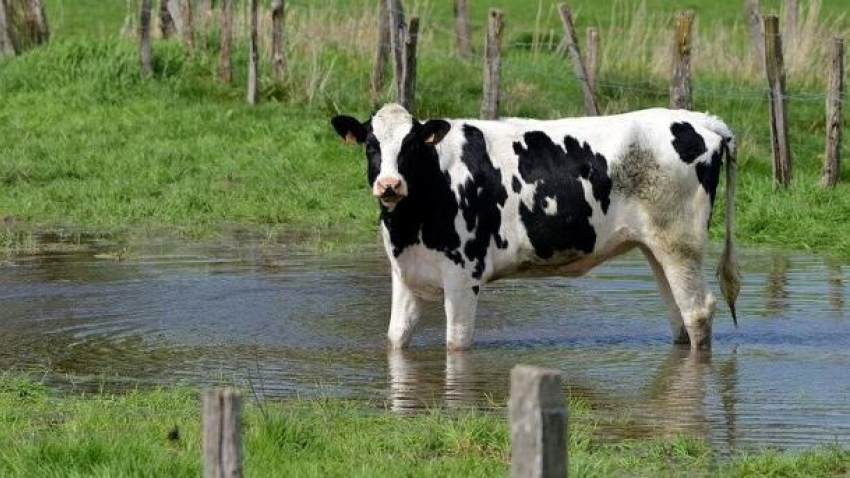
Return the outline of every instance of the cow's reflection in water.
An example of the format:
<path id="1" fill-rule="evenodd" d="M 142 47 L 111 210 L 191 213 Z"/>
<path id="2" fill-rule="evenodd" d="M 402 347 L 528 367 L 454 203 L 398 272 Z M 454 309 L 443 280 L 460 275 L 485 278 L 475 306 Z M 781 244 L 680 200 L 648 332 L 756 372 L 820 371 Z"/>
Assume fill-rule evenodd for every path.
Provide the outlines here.
<path id="1" fill-rule="evenodd" d="M 575 396 L 589 403 L 593 409 L 614 411 L 600 428 L 602 433 L 623 437 L 688 435 L 706 439 L 729 449 L 735 449 L 735 427 L 737 376 L 736 353 L 713 359 L 710 351 L 701 351 L 674 345 L 643 385 L 632 377 L 612 377 L 608 380 L 594 380 L 581 376 L 581 365 L 565 363 L 561 367 L 567 388 L 573 390 Z M 402 350 L 388 351 L 388 391 L 389 407 L 397 413 L 413 413 L 431 408 L 489 408 L 507 406 L 510 366 L 506 363 L 494 364 L 473 352 L 445 352 L 445 368 L 440 366 L 442 357 L 431 355 L 425 356 Z M 623 400 L 623 383 L 635 384 L 629 399 Z"/>
<path id="2" fill-rule="evenodd" d="M 390 407 L 394 412 L 409 413 L 435 407 L 456 408 L 483 408 L 492 402 L 486 388 L 495 384 L 482 382 L 483 378 L 476 376 L 473 352 L 463 351 L 445 351 L 445 367 L 441 376 L 433 375 L 437 368 L 424 363 L 416 356 L 405 350 L 389 350 L 388 354 L 389 390 L 388 397 Z"/>

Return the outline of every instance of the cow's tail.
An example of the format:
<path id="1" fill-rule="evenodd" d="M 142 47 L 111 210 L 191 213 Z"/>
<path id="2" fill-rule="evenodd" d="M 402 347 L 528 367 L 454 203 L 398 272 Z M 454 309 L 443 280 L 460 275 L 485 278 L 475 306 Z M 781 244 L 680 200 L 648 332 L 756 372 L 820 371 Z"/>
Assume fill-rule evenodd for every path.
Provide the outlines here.
<path id="1" fill-rule="evenodd" d="M 737 320 L 735 302 L 741 289 L 741 283 L 739 267 L 734 252 L 734 198 L 736 182 L 737 150 L 734 134 L 720 119 L 713 118 L 716 127 L 712 129 L 723 138 L 723 148 L 725 149 L 726 163 L 725 225 L 725 239 L 723 251 L 716 272 L 720 288 L 724 298 L 729 307 L 735 325 L 737 328 Z"/>

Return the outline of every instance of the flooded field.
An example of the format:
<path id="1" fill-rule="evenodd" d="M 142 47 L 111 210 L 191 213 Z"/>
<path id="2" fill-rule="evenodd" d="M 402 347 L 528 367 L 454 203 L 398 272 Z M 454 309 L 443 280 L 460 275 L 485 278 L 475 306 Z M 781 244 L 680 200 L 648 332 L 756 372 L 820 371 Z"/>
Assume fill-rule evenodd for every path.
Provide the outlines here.
<path id="1" fill-rule="evenodd" d="M 404 414 L 430 407 L 504 407 L 510 368 L 519 361 L 561 369 L 570 392 L 598 410 L 600 426 L 612 438 L 688 433 L 705 438 L 724 452 L 763 446 L 792 448 L 850 440 L 850 267 L 805 253 L 752 249 L 741 250 L 744 279 L 737 330 L 721 301 L 715 321 L 714 352 L 709 356 L 672 346 L 665 308 L 643 256 L 632 253 L 576 279 L 528 279 L 499 281 L 482 294 L 475 347 L 470 353 L 445 353 L 442 306 L 430 306 L 408 352 L 387 354 L 384 336 L 389 316 L 389 276 L 381 248 L 368 245 L 349 253 L 317 253 L 243 237 L 209 243 L 124 245 L 82 240 L 74 249 L 50 248 L 54 252 L 0 253 L 0 369 L 43 374 L 50 384 L 67 389 L 115 389 L 181 382 L 250 384 L 261 397 L 332 396 L 376 400 Z M 718 258 L 713 253 L 704 272 L 709 278 Z M 716 280 L 708 281 L 717 296 Z"/>

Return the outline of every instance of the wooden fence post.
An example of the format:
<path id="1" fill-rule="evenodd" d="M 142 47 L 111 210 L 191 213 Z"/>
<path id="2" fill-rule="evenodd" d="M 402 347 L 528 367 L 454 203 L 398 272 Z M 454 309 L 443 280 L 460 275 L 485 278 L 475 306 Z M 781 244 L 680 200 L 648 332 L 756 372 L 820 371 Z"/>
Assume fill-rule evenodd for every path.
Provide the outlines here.
<path id="1" fill-rule="evenodd" d="M 42 44 L 47 42 L 50 37 L 50 31 L 45 10 L 45 6 L 43 0 L 27 0 L 34 29 L 34 44 Z"/>
<path id="2" fill-rule="evenodd" d="M 419 26 L 419 16 L 411 16 L 409 20 L 407 35 L 405 42 L 402 87 L 399 97 L 399 101 L 402 106 L 409 111 L 413 109 L 415 102 L 416 70 L 417 62 L 416 58 Z"/>
<path id="3" fill-rule="evenodd" d="M 248 70 L 248 76 L 247 93 L 246 97 L 248 104 L 255 105 L 257 101 L 258 80 L 259 82 L 258 71 L 259 56 L 258 49 L 258 0 L 250 0 L 250 10 L 249 14 L 250 20 L 249 47 Z"/>
<path id="4" fill-rule="evenodd" d="M 504 14 L 503 10 L 492 8 L 489 12 L 489 17 L 485 48 L 485 60 L 483 92 L 483 100 L 480 115 L 482 119 L 492 120 L 497 118 L 500 98 L 501 41 L 504 23 Z"/>
<path id="5" fill-rule="evenodd" d="M 232 82 L 231 54 L 232 36 L 232 9 L 231 0 L 221 0 L 221 22 L 220 45 L 220 76 L 222 80 L 228 83 Z"/>
<path id="6" fill-rule="evenodd" d="M 675 31 L 673 53 L 673 67 L 670 86 L 670 109 L 692 109 L 691 70 L 691 35 L 694 15 L 692 11 L 685 11 L 676 13 L 675 22 Z"/>
<path id="7" fill-rule="evenodd" d="M 403 75 L 404 53 L 404 42 L 406 38 L 405 32 L 406 28 L 404 12 L 401 0 L 386 0 L 389 18 L 390 43 L 393 54 L 394 76 L 396 91 L 397 96 L 402 89 Z"/>
<path id="8" fill-rule="evenodd" d="M 279 81 L 283 79 L 285 66 L 285 52 L 283 46 L 284 25 L 285 17 L 285 0 L 273 0 L 271 8 L 272 8 L 272 58 L 274 78 Z"/>
<path id="9" fill-rule="evenodd" d="M 242 476 L 242 458 L 240 422 L 241 418 L 241 402 L 240 395 L 234 389 L 213 389 L 204 391 L 203 398 L 203 420 L 204 478 L 237 478 Z"/>
<path id="10" fill-rule="evenodd" d="M 141 0 L 140 21 L 139 25 L 140 47 L 140 56 L 141 66 L 143 74 L 149 76 L 153 74 L 151 43 L 151 18 L 152 0 Z"/>
<path id="11" fill-rule="evenodd" d="M 174 20 L 168 7 L 168 0 L 160 0 L 159 13 L 159 21 L 161 37 L 164 39 L 170 38 L 176 31 Z"/>
<path id="12" fill-rule="evenodd" d="M 582 91 L 586 115 L 591 116 L 598 115 L 598 110 L 593 92 L 589 84 L 587 75 L 584 64 L 581 57 L 571 11 L 566 3 L 562 3 L 558 5 L 558 10 L 563 24 L 564 34 L 564 40 L 572 61 L 574 73 L 579 81 Z"/>
<path id="13" fill-rule="evenodd" d="M 798 0 L 783 0 L 783 30 L 782 28 L 783 41 L 787 48 L 790 48 L 799 40 L 798 35 Z"/>
<path id="14" fill-rule="evenodd" d="M 387 0 L 379 0 L 378 22 L 377 26 L 378 30 L 377 44 L 371 77 L 371 92 L 373 100 L 376 100 L 384 86 L 384 77 L 386 65 L 391 47 L 390 32 L 389 24 L 390 20 Z"/>
<path id="15" fill-rule="evenodd" d="M 775 182 L 781 186 L 787 186 L 791 183 L 792 173 L 792 160 L 787 129 L 787 98 L 785 94 L 785 75 L 782 52 L 782 43 L 779 28 L 777 15 L 772 14 L 764 16 L 765 63 L 766 67 L 770 107 L 772 148 L 774 156 L 773 170 Z"/>
<path id="16" fill-rule="evenodd" d="M 825 157 L 822 176 L 820 183 L 824 186 L 835 186 L 838 181 L 840 174 L 841 121 L 842 117 L 842 96 L 844 88 L 844 39 L 837 37 L 833 37 L 830 52 L 830 69 L 828 91 L 826 101 L 826 138 Z"/>
<path id="17" fill-rule="evenodd" d="M 750 46 L 751 58 L 757 72 L 761 72 L 763 68 L 765 58 L 763 49 L 764 39 L 759 11 L 759 5 L 758 0 L 748 0 L 746 4 L 746 9 L 745 13 L 747 18 L 747 22 L 749 26 Z"/>
<path id="18" fill-rule="evenodd" d="M 597 29 L 592 27 L 586 29 L 586 43 L 587 47 L 586 58 L 586 71 L 588 84 L 595 99 L 596 93 L 596 80 L 598 65 L 598 50 L 599 38 Z"/>
<path id="19" fill-rule="evenodd" d="M 468 4 L 467 0 L 454 0 L 455 27 L 456 45 L 456 50 L 459 57 L 464 60 L 470 59 L 472 52 L 470 40 L 470 29 L 468 9 Z"/>
<path id="20" fill-rule="evenodd" d="M 16 52 L 15 46 L 12 39 L 10 20 L 6 10 L 5 1 L 0 0 L 0 58 L 7 56 L 15 56 Z"/>
<path id="21" fill-rule="evenodd" d="M 510 415 L 511 447 L 511 477 L 519 478 L 567 477 L 569 471 L 567 445 L 568 414 L 561 388 L 560 374 L 557 370 L 525 365 L 517 365 L 511 370 Z"/>
<path id="22" fill-rule="evenodd" d="M 192 52 L 194 48 L 194 18 L 192 0 L 181 0 L 180 3 L 181 21 L 182 27 L 182 40 L 184 45 L 189 52 Z"/>

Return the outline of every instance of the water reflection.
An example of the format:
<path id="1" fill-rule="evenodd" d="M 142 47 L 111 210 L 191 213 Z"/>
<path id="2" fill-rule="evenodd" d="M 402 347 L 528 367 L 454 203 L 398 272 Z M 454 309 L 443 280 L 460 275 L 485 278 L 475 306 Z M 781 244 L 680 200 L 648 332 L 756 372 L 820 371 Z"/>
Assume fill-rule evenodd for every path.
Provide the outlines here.
<path id="1" fill-rule="evenodd" d="M 787 291 L 788 281 L 788 270 L 790 266 L 790 261 L 786 255 L 772 255 L 770 259 L 770 264 L 768 272 L 765 299 L 766 297 L 765 307 L 768 314 L 775 314 L 780 313 L 786 310 L 788 306 L 787 300 L 789 295 Z"/>
<path id="2" fill-rule="evenodd" d="M 844 306 L 844 288 L 842 270 L 841 265 L 834 261 L 827 261 L 828 275 L 828 302 L 832 311 L 839 315 L 843 312 Z"/>
<path id="3" fill-rule="evenodd" d="M 97 240 L 66 249 L 6 254 L 0 264 L 0 370 L 32 370 L 61 386 L 84 383 L 113 390 L 148 384 L 233 382 L 255 386 L 262 398 L 334 396 L 383 400 L 398 413 L 414 413 L 431 407 L 492 409 L 506 405 L 510 369 L 519 362 L 561 369 L 567 391 L 591 405 L 602 430 L 610 437 L 651 436 L 684 433 L 705 437 L 722 450 L 769 445 L 788 447 L 850 439 L 850 324 L 845 297 L 850 289 L 847 266 L 808 254 L 742 249 L 744 275 L 739 328 L 733 328 L 723 306 L 717 311 L 713 356 L 693 355 L 688 348 L 671 347 L 665 308 L 648 265 L 639 254 L 625 256 L 578 279 L 553 278 L 506 280 L 486 289 L 481 298 L 476 344 L 472 352 L 445 353 L 442 307 L 428 307 L 410 351 L 387 352 L 385 341 L 390 294 L 387 267 L 379 246 L 367 246 L 355 253 L 318 254 L 236 232 L 215 243 L 107 243 Z M 110 260 L 118 248 L 127 248 L 122 261 Z M 705 262 L 716 263 L 716 252 Z"/>

